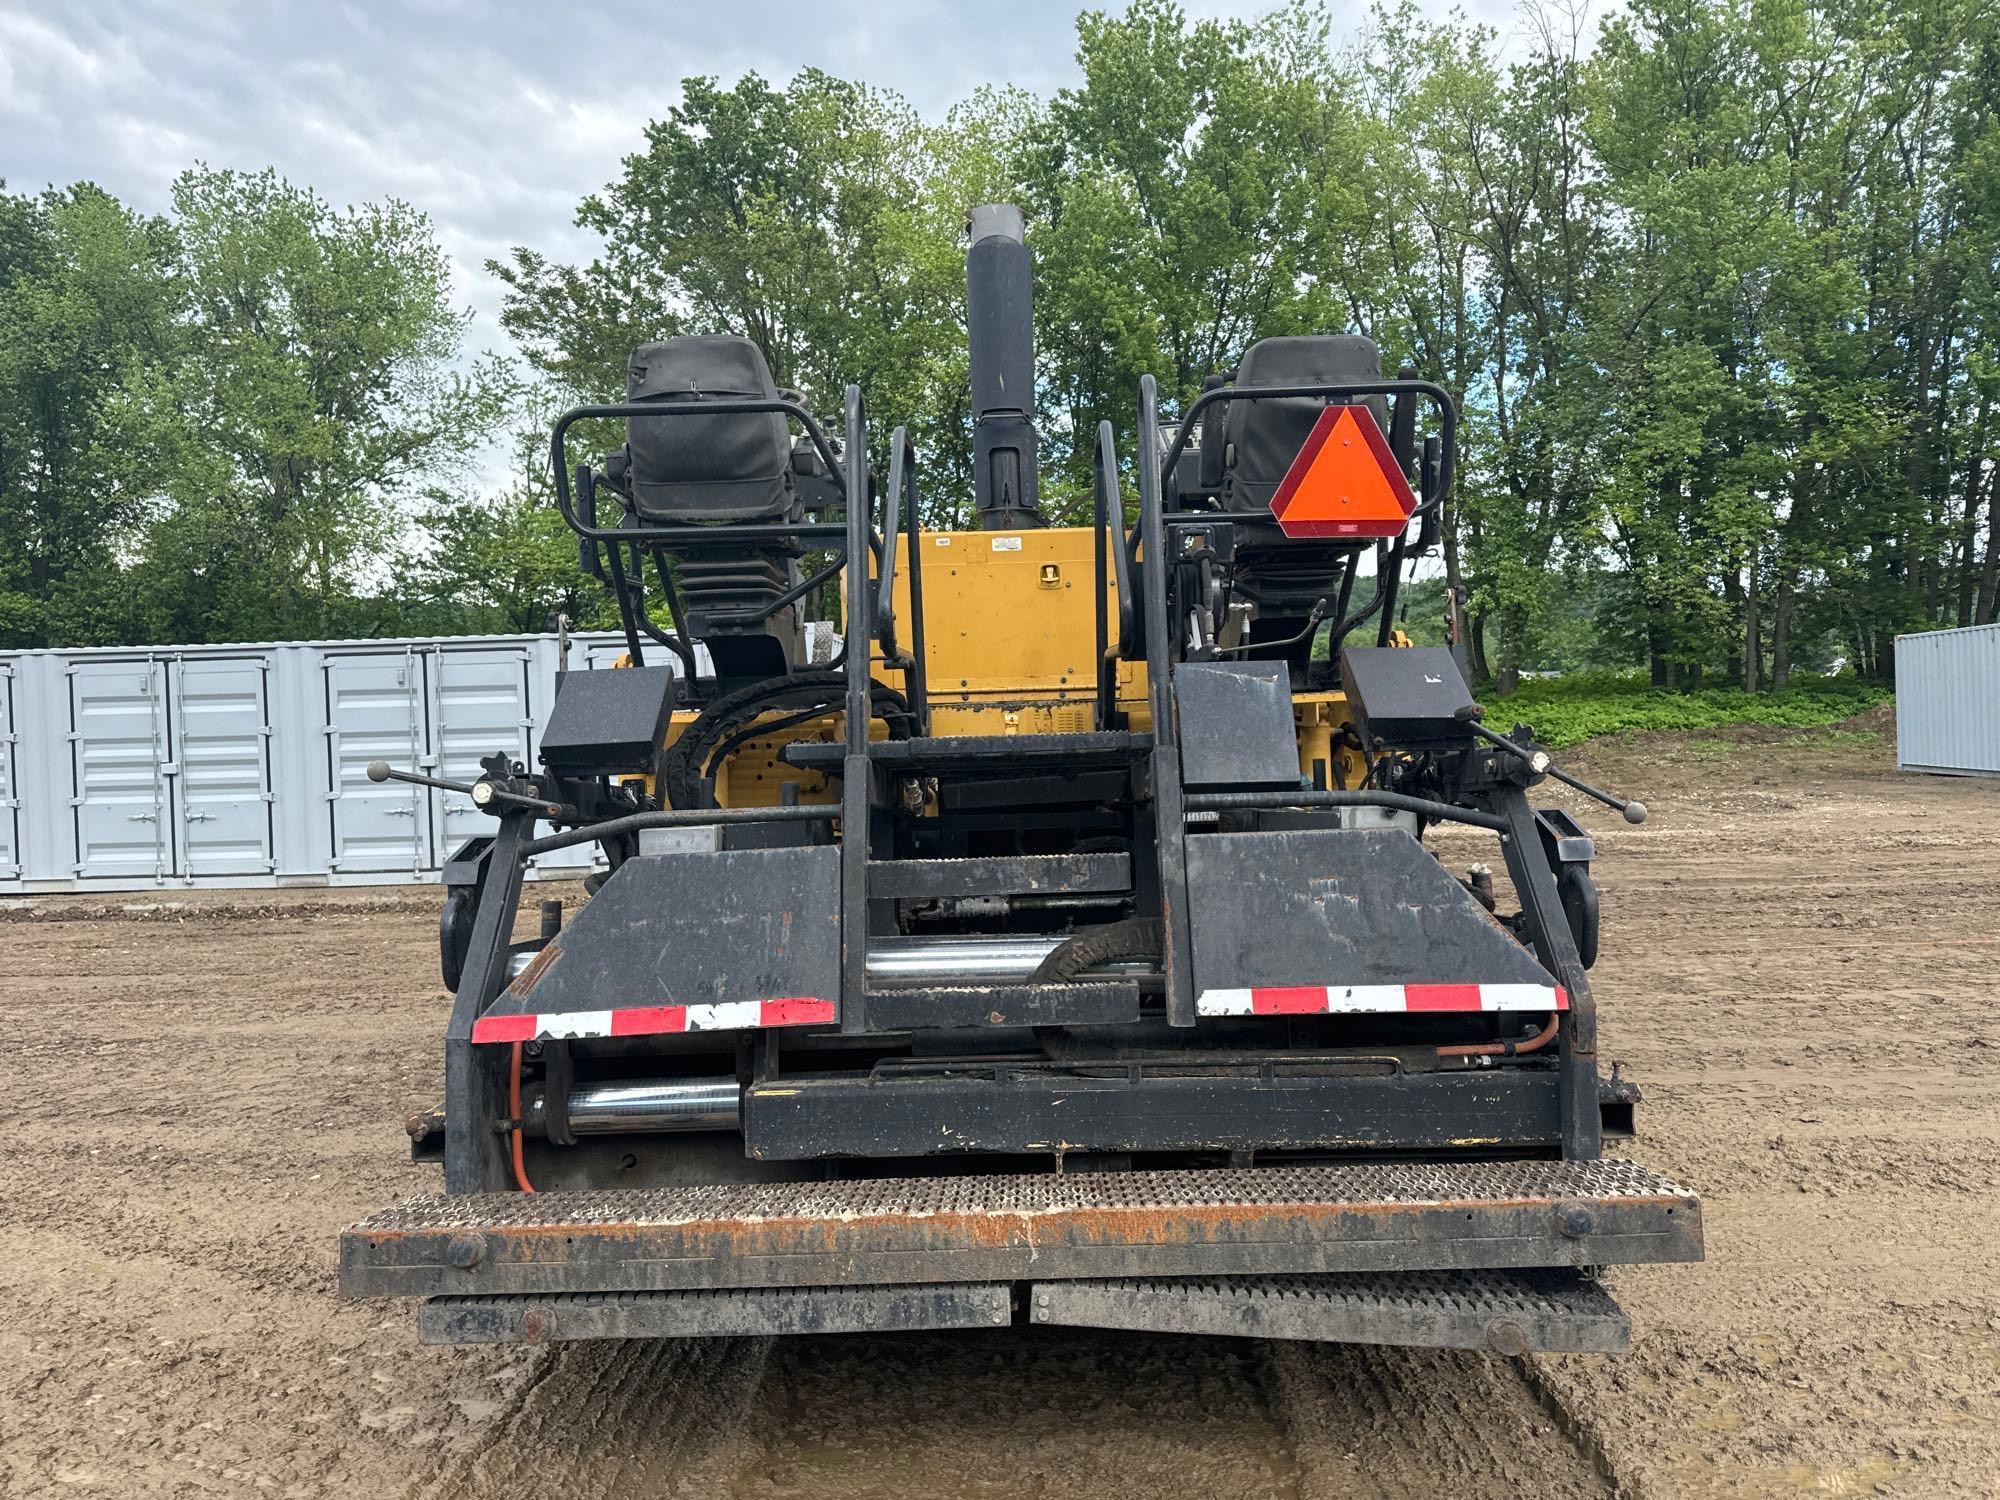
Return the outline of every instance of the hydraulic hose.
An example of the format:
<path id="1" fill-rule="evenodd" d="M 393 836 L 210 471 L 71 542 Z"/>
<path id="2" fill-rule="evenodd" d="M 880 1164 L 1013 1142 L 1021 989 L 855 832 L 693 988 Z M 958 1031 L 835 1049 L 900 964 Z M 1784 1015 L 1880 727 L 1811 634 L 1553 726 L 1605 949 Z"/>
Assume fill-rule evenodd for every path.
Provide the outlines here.
<path id="1" fill-rule="evenodd" d="M 709 704 L 666 753 L 662 765 L 662 788 L 669 806 L 683 811 L 701 806 L 703 774 L 719 746 L 769 710 L 812 709 L 814 714 L 840 711 L 845 690 L 844 672 L 817 670 L 760 681 Z M 909 706 L 901 694 L 881 684 L 872 684 L 870 712 L 886 722 L 891 738 L 908 738 L 914 724 Z"/>
<path id="2" fill-rule="evenodd" d="M 520 1128 L 522 1097 L 523 1042 L 512 1043 L 509 1088 L 509 1115 L 516 1122 L 511 1132 L 511 1159 L 513 1175 L 519 1190 L 525 1193 L 536 1192 L 526 1175 L 524 1159 L 523 1132 Z"/>
<path id="3" fill-rule="evenodd" d="M 1560 1020 L 1560 1013 L 1552 1013 L 1544 1026 L 1532 1036 L 1518 1041 L 1503 1041 L 1436 1048 L 1438 1057 L 1495 1056 L 1513 1056 L 1534 1052 L 1547 1045 L 1556 1035 Z"/>

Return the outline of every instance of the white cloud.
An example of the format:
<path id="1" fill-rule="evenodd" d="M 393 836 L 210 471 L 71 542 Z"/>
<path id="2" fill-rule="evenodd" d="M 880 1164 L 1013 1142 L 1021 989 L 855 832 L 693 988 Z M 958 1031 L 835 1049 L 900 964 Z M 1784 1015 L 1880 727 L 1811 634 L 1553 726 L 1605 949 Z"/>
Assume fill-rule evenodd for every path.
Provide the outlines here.
<path id="1" fill-rule="evenodd" d="M 641 147 L 644 124 L 671 108 L 687 75 L 734 78 L 749 69 L 780 82 L 807 65 L 896 90 L 932 117 L 985 83 L 1008 83 L 1046 94 L 1073 78 L 1077 0 L 1017 0 L 999 9 L 940 0 L 624 0 L 567 8 L 526 0 L 374 0 L 337 5 L 287 0 L 0 0 L 0 118 L 6 121 L 0 171 L 14 192 L 89 178 L 145 211 L 165 208 L 173 176 L 195 162 L 252 171 L 270 166 L 339 205 L 399 196 L 430 215 L 457 275 L 457 301 L 475 310 L 473 348 L 507 349 L 498 321 L 502 289 L 484 265 L 522 243 L 559 256 L 587 255 L 590 247 L 572 221 L 578 200 L 617 176 L 622 158 Z M 1514 0 L 1469 0 L 1469 16 L 1508 28 Z M 1191 0 L 1195 13 L 1256 15 L 1270 4 Z M 1424 0 L 1441 17 L 1454 0 Z"/>

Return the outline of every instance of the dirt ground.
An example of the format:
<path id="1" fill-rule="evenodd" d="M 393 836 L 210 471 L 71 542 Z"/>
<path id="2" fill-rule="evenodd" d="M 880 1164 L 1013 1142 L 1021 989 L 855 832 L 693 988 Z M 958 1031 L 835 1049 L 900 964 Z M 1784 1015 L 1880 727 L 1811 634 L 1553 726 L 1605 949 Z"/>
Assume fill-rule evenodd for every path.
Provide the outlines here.
<path id="1" fill-rule="evenodd" d="M 1575 768 L 1647 798 L 1655 816 L 1638 829 L 1596 812 L 1607 928 L 1597 982 L 1606 1048 L 1647 1091 L 1634 1154 L 1704 1193 L 1709 1261 L 1614 1275 L 1635 1329 L 1631 1356 L 1513 1361 L 1482 1356 L 1023 1330 L 974 1335 L 459 1350 L 421 1348 L 408 1307 L 335 1301 L 335 1234 L 344 1223 L 436 1183 L 406 1160 L 398 1121 L 438 1097 L 442 1017 L 428 891 L 41 899 L 0 911 L 0 1019 L 15 1042 L 0 1168 L 0 1493 L 9 1496 L 916 1496 L 1481 1496 L 1990 1495 L 2000 1491 L 2000 1118 L 1989 1089 L 2000 1054 L 2000 783 L 1898 776 L 1880 716 L 1832 730 L 1622 738 L 1571 753 Z"/>

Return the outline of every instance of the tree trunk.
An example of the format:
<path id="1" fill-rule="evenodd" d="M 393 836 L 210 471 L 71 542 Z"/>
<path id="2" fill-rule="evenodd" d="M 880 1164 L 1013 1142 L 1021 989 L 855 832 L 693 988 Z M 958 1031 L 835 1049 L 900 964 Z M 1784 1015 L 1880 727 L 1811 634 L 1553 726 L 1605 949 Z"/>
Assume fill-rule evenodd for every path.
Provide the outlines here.
<path id="1" fill-rule="evenodd" d="M 1996 593 L 2000 591 L 2000 474 L 1989 472 L 1986 485 L 1987 503 L 1987 534 L 1974 623 L 1989 624 L 1995 621 Z"/>
<path id="2" fill-rule="evenodd" d="M 1732 570 L 1720 576 L 1725 601 L 1730 607 L 1732 615 L 1739 621 L 1745 620 L 1748 607 L 1740 574 Z M 1739 630 L 1734 649 L 1724 664 L 1724 678 L 1734 681 L 1743 681 L 1747 669 L 1743 647 L 1746 633 Z"/>
<path id="3" fill-rule="evenodd" d="M 1464 588 L 1458 531 L 1457 507 L 1449 496 L 1443 501 L 1440 533 L 1446 582 L 1446 611 L 1456 655 L 1462 669 L 1469 671 L 1473 656 L 1471 643 L 1467 638 L 1467 613 L 1463 607 L 1467 594 Z"/>
<path id="4" fill-rule="evenodd" d="M 1657 623 L 1649 622 L 1646 628 L 1649 654 L 1649 683 L 1655 689 L 1674 689 L 1677 685 L 1675 664 L 1667 654 L 1669 639 L 1667 633 Z"/>
<path id="5" fill-rule="evenodd" d="M 1744 630 L 1742 656 L 1742 683 L 1745 691 L 1753 693 L 1759 690 L 1761 671 L 1761 653 L 1760 626 L 1756 588 L 1756 558 L 1753 550 L 1746 569 L 1744 595 Z"/>
<path id="6" fill-rule="evenodd" d="M 1775 592 L 1772 625 L 1772 663 L 1771 684 L 1773 692 L 1782 692 L 1788 684 L 1792 669 L 1791 656 L 1791 625 L 1795 602 L 1795 581 L 1792 575 L 1781 572 Z"/>
<path id="7" fill-rule="evenodd" d="M 1989 397 L 1982 397 L 1972 433 L 1965 469 L 1963 511 L 1957 547 L 1957 572 L 1954 623 L 1961 627 L 1973 623 L 1976 589 L 1974 568 L 1982 481 L 1986 470 L 1985 457 L 1986 437 L 1991 410 Z"/>
<path id="8" fill-rule="evenodd" d="M 1509 604 L 1502 607 L 1500 625 L 1502 634 L 1500 663 L 1494 678 L 1496 691 L 1501 697 L 1513 693 L 1519 685 L 1525 623 L 1525 611 L 1519 604 Z"/>

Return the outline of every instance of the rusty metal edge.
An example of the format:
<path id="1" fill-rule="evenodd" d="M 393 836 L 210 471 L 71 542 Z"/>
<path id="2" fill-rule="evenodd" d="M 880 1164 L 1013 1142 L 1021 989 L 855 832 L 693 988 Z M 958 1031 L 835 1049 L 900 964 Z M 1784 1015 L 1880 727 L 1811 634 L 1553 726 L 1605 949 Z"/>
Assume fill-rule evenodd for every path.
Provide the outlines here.
<path id="1" fill-rule="evenodd" d="M 1697 1261 L 1704 1253 L 1699 1203 L 1665 1195 L 1577 1204 L 1555 1199 L 1402 1204 L 1217 1205 L 1011 1213 L 730 1220 L 661 1225 L 622 1224 L 461 1225 L 393 1233 L 356 1226 L 341 1236 L 340 1285 L 344 1297 L 501 1293 L 562 1293 L 979 1281 L 1574 1266 Z"/>
<path id="2" fill-rule="evenodd" d="M 680 1337 L 727 1337 L 1003 1327 L 1012 1322 L 1012 1287 L 1003 1283 L 941 1283 L 929 1285 L 744 1289 L 566 1295 L 441 1296 L 425 1300 L 419 1311 L 420 1338 L 423 1343 L 454 1345 Z"/>

